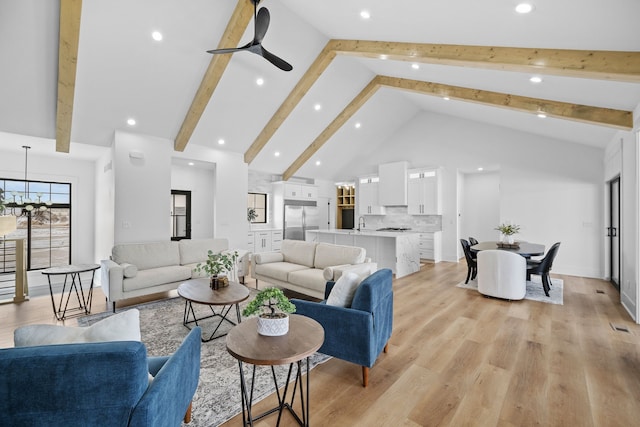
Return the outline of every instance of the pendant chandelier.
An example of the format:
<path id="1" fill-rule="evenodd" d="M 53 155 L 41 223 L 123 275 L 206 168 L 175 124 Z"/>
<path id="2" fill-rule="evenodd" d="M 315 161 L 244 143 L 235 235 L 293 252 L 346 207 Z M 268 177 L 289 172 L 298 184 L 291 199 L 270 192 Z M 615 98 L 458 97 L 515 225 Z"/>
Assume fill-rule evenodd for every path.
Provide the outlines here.
<path id="1" fill-rule="evenodd" d="M 28 146 L 22 146 L 25 150 L 25 176 L 24 180 L 25 188 L 25 192 L 11 191 L 11 195 L 13 199 L 13 204 L 15 204 L 17 208 L 22 209 L 22 215 L 27 215 L 33 212 L 42 212 L 47 210 L 52 204 L 51 200 L 44 201 L 42 200 L 43 194 L 42 192 L 35 193 L 35 199 L 32 199 L 33 195 L 30 194 L 29 189 L 29 184 L 27 179 L 28 167 L 28 150 L 32 147 Z"/>

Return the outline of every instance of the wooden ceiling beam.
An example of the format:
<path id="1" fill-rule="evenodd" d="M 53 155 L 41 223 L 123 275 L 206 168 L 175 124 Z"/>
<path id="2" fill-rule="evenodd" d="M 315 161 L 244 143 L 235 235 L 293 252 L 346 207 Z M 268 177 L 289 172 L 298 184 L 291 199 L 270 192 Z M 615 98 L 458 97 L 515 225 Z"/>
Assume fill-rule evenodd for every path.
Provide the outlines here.
<path id="1" fill-rule="evenodd" d="M 336 56 L 336 53 L 327 45 L 321 52 L 296 85 L 251 145 L 244 154 L 244 162 L 250 164 L 264 147 L 278 129 L 291 113 L 304 96 L 326 69 Z"/>
<path id="2" fill-rule="evenodd" d="M 288 168 L 283 174 L 283 180 L 287 180 L 293 176 L 334 134 L 369 100 L 377 91 L 381 86 L 379 77 L 375 77 L 338 115 Z"/>
<path id="3" fill-rule="evenodd" d="M 177 151 L 184 151 L 222 76 L 231 59 L 232 54 L 220 54 L 213 55 L 206 71 L 174 142 L 174 149 Z M 239 0 L 217 47 L 218 48 L 226 48 L 238 46 L 243 35 L 253 16 L 254 10 L 254 6 L 251 0 Z"/>
<path id="4" fill-rule="evenodd" d="M 572 77 L 611 80 L 636 83 L 640 82 L 640 52 L 628 51 L 610 51 L 554 49 L 453 45 L 431 44 L 334 39 L 328 43 L 337 54 L 357 57 L 395 60 L 494 69 L 509 71 L 527 72 Z"/>
<path id="5" fill-rule="evenodd" d="M 447 96 L 451 98 L 495 107 L 508 108 L 514 110 L 535 114 L 542 113 L 549 117 L 553 117 L 625 130 L 633 129 L 633 112 L 541 99 L 496 92 L 473 89 L 429 82 L 383 76 L 379 76 L 378 82 L 384 86 L 429 95 L 433 95 L 442 97 Z"/>
<path id="6" fill-rule="evenodd" d="M 56 151 L 68 153 L 70 149 L 70 143 L 75 89 L 77 62 L 81 16 L 82 0 L 60 0 L 59 35 L 58 68 L 57 102 L 56 115 Z"/>

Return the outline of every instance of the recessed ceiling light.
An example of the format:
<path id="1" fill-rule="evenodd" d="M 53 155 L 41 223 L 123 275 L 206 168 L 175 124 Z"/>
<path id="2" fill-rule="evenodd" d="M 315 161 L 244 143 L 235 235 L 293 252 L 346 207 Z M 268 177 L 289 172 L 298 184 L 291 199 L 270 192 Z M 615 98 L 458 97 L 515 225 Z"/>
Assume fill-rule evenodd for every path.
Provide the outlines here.
<path id="1" fill-rule="evenodd" d="M 264 83 L 264 79 L 262 78 L 257 78 L 256 83 L 258 86 L 262 86 Z"/>
<path id="2" fill-rule="evenodd" d="M 483 167 L 478 167 L 477 170 L 479 171 L 483 171 L 484 170 Z"/>
<path id="3" fill-rule="evenodd" d="M 275 157 L 279 157 L 280 156 L 280 152 L 276 151 L 274 154 Z"/>
<path id="4" fill-rule="evenodd" d="M 221 138 L 221 139 L 218 140 L 218 144 L 220 145 L 224 145 L 225 144 L 225 140 Z"/>
<path id="5" fill-rule="evenodd" d="M 318 160 L 315 162 L 316 166 L 320 166 L 321 164 L 321 162 L 322 161 Z"/>
<path id="6" fill-rule="evenodd" d="M 412 69 L 417 70 L 420 68 L 420 65 L 416 63 L 414 63 L 411 65 Z"/>
<path id="7" fill-rule="evenodd" d="M 361 127 L 361 123 L 360 122 L 356 122 L 358 123 L 354 123 L 356 124 L 354 125 L 356 129 L 359 129 Z"/>
<path id="8" fill-rule="evenodd" d="M 442 98 L 447 101 L 451 99 L 447 96 L 446 96 Z"/>
<path id="9" fill-rule="evenodd" d="M 360 13 L 361 18 L 367 20 L 365 19 L 370 19 L 371 16 L 369 11 L 365 10 L 362 10 Z"/>
<path id="10" fill-rule="evenodd" d="M 547 116 L 547 115 L 543 113 L 539 113 L 538 112 L 537 117 L 542 118 L 546 118 Z"/>
<path id="11" fill-rule="evenodd" d="M 163 35 L 159 31 L 156 31 L 152 32 L 152 38 L 157 41 L 161 41 L 163 39 Z"/>
<path id="12" fill-rule="evenodd" d="M 538 76 L 533 76 L 528 80 L 533 83 L 540 83 L 542 82 L 542 78 Z"/>
<path id="13" fill-rule="evenodd" d="M 134 126 L 136 124 L 136 120 L 132 118 L 130 118 L 127 120 L 127 124 L 130 126 Z"/>
<path id="14" fill-rule="evenodd" d="M 517 5 L 515 9 L 517 13 L 524 14 L 529 13 L 533 10 L 533 6 L 531 4 L 527 3 L 521 3 Z"/>
<path id="15" fill-rule="evenodd" d="M 322 107 L 321 104 L 315 104 L 314 107 L 315 111 L 320 111 Z"/>
<path id="16" fill-rule="evenodd" d="M 194 166 L 194 162 L 188 162 L 189 167 L 190 166 Z"/>

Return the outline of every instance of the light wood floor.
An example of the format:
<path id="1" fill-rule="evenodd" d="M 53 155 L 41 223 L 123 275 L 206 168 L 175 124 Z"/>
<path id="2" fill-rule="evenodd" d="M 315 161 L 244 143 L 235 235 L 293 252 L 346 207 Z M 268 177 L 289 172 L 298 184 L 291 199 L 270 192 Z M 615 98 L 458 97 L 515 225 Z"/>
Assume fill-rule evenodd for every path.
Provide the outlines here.
<path id="1" fill-rule="evenodd" d="M 369 388 L 361 387 L 361 368 L 333 358 L 311 372 L 311 425 L 319 426 L 640 426 L 640 326 L 633 323 L 620 304 L 618 292 L 605 281 L 569 276 L 554 276 L 564 279 L 564 306 L 529 301 L 511 302 L 485 298 L 476 292 L 454 287 L 466 276 L 466 264 L 462 263 L 429 264 L 416 274 L 394 281 L 395 308 L 394 329 L 388 354 L 382 354 L 371 370 Z M 12 346 L 12 332 L 17 326 L 32 323 L 54 323 L 49 297 L 40 297 L 19 305 L 0 305 L 0 343 L 4 347 Z M 93 313 L 107 309 L 103 295 L 98 290 L 94 297 Z M 257 412 L 275 404 L 275 395 L 253 407 Z M 259 427 L 275 425 L 276 417 L 271 416 L 255 424 Z M 237 416 L 222 426 L 242 426 L 241 417 Z M 615 331 L 609 323 L 628 327 L 631 333 Z M 281 425 L 290 426 L 296 425 L 288 414 Z"/>

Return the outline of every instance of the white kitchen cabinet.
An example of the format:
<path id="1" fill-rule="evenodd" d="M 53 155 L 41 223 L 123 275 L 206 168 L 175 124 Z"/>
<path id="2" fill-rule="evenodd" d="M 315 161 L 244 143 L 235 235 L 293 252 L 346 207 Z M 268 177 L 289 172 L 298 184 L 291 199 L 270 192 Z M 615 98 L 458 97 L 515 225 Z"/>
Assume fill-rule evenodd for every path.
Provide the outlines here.
<path id="1" fill-rule="evenodd" d="M 408 176 L 408 213 L 411 215 L 441 215 L 440 188 L 440 171 L 437 169 L 414 169 L 409 171 Z"/>
<path id="2" fill-rule="evenodd" d="M 279 251 L 281 248 L 283 237 L 283 230 L 279 229 L 273 230 L 256 230 L 249 233 L 249 239 L 252 240 L 252 247 L 251 252 L 256 253 L 272 251 Z"/>
<path id="3" fill-rule="evenodd" d="M 429 260 L 435 262 L 440 262 L 442 258 L 441 232 L 433 232 L 429 233 L 419 233 L 419 245 L 420 259 Z"/>
<path id="4" fill-rule="evenodd" d="M 255 233 L 251 231 L 249 231 L 248 234 L 246 247 L 247 251 L 251 252 L 251 253 L 255 252 L 254 241 L 255 237 L 254 235 Z"/>
<path id="5" fill-rule="evenodd" d="M 379 201 L 382 206 L 406 206 L 408 202 L 407 187 L 407 174 L 408 162 L 403 161 L 384 164 L 380 164 L 378 167 L 380 181 L 379 184 Z"/>
<path id="6" fill-rule="evenodd" d="M 375 176 L 369 177 L 361 177 L 359 180 L 359 187 L 356 195 L 359 215 L 381 215 L 385 214 L 385 207 L 379 203 L 379 177 Z"/>
<path id="7" fill-rule="evenodd" d="M 317 186 L 310 185 L 297 183 L 284 183 L 284 199 L 303 200 L 317 200 L 318 196 L 318 190 Z"/>

